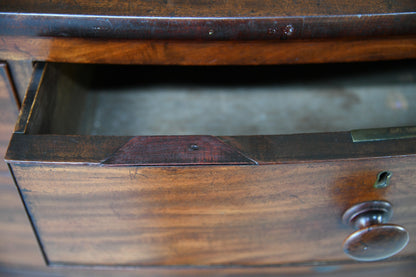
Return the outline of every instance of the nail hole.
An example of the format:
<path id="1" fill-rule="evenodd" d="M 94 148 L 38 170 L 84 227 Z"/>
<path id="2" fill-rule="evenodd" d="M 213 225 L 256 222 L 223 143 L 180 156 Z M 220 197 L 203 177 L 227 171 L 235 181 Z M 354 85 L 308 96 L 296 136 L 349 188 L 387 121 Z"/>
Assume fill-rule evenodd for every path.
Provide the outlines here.
<path id="1" fill-rule="evenodd" d="M 196 144 L 192 144 L 189 146 L 190 150 L 195 151 L 195 150 L 199 150 L 199 146 Z"/>

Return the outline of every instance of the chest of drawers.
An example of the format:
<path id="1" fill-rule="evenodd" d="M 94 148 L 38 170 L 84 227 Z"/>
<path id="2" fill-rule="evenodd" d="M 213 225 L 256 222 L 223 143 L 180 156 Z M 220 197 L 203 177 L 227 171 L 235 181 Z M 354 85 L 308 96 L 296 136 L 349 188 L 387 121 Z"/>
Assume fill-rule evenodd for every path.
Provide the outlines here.
<path id="1" fill-rule="evenodd" d="M 414 4 L 410 1 L 397 3 L 321 3 L 326 9 L 307 3 L 244 2 L 198 3 L 134 3 L 110 1 L 103 3 L 31 2 L 1 5 L 1 57 L 5 60 L 30 60 L 36 62 L 14 134 L 6 157 L 28 213 L 46 263 L 52 266 L 80 266 L 129 267 L 145 272 L 153 268 L 165 273 L 192 272 L 254 274 L 291 271 L 305 274 L 305 267 L 312 268 L 311 274 L 320 270 L 351 271 L 355 264 L 342 250 L 344 239 L 354 230 L 342 222 L 342 214 L 355 204 L 367 201 L 387 201 L 393 204 L 394 213 L 391 222 L 404 226 L 411 237 L 407 247 L 387 262 L 366 266 L 367 270 L 400 263 L 399 269 L 414 264 L 415 205 L 414 198 L 415 139 L 412 128 L 388 129 L 389 134 L 369 135 L 361 131 L 350 133 L 351 129 L 414 125 L 414 72 L 412 62 L 307 66 L 258 66 L 268 65 L 412 59 L 416 57 Z M 387 187 L 375 187 L 377 175 L 384 172 L 393 174 Z M 332 119 L 316 124 L 323 118 L 331 117 L 331 113 L 325 114 L 325 106 L 337 106 Z M 364 141 L 353 141 L 364 135 Z M 365 110 L 366 117 L 357 116 Z"/>

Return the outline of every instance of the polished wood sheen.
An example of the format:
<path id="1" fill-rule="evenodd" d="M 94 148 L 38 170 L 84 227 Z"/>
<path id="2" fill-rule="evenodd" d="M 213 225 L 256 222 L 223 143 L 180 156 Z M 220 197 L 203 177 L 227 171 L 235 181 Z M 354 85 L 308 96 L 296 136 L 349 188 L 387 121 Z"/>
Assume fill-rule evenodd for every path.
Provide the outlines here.
<path id="1" fill-rule="evenodd" d="M 382 260 L 397 254 L 407 245 L 409 239 L 409 235 L 406 229 L 401 226 L 392 224 L 384 224 L 382 225 L 376 225 L 361 229 L 350 235 L 344 243 L 344 252 L 356 260 L 363 261 L 373 261 Z"/>
<path id="2" fill-rule="evenodd" d="M 218 266 L 261 267 L 318 264 L 335 264 L 352 262 L 342 251 L 342 242 L 351 230 L 340 222 L 343 212 L 356 203 L 374 200 L 389 200 L 395 205 L 395 223 L 405 226 L 409 231 L 411 238 L 409 246 L 395 258 L 402 259 L 415 259 L 414 235 L 416 227 L 411 219 L 415 215 L 413 180 L 412 172 L 415 166 L 415 138 L 364 143 L 353 143 L 349 132 L 275 136 L 214 137 L 210 136 L 128 137 L 70 135 L 70 131 L 61 135 L 51 134 L 51 115 L 60 96 L 56 92 L 69 87 L 76 94 L 79 86 L 71 84 L 72 77 L 59 82 L 60 66 L 40 63 L 36 67 L 6 159 L 10 164 L 48 264 L 55 265 L 146 266 Z M 387 170 L 392 173 L 390 185 L 380 189 L 374 187 L 379 172 Z M 77 67 L 64 67 L 66 76 Z"/>
<path id="3" fill-rule="evenodd" d="M 387 199 L 395 205 L 394 223 L 406 226 L 411 236 L 409 244 L 398 256 L 415 256 L 416 226 L 412 219 L 416 212 L 413 203 L 415 197 L 412 173 L 416 163 L 414 156 L 400 158 L 356 159 L 261 166 L 127 167 L 114 167 L 40 164 L 35 163 L 13 163 L 12 168 L 46 254 L 49 264 L 120 265 L 131 266 L 176 265 L 265 265 L 319 262 L 344 262 L 350 259 L 342 252 L 342 242 L 351 230 L 341 222 L 341 217 L 346 208 L 358 202 L 380 199 Z M 392 183 L 387 189 L 375 189 L 373 185 L 378 172 L 386 167 L 393 172 Z"/>
<path id="4" fill-rule="evenodd" d="M 350 132 L 255 136 L 225 136 L 219 137 L 207 136 L 107 136 L 75 135 L 77 127 L 73 126 L 78 121 L 84 122 L 77 116 L 83 111 L 74 112 L 71 108 L 80 109 L 81 101 L 65 97 L 85 93 L 83 86 L 74 82 L 76 75 L 70 73 L 80 73 L 79 67 L 38 63 L 35 68 L 32 82 L 29 87 L 7 156 L 7 160 L 16 161 L 63 162 L 104 165 L 108 166 L 131 165 L 196 165 L 209 164 L 213 165 L 234 164 L 265 164 L 288 163 L 334 159 L 362 158 L 407 155 L 416 154 L 416 139 L 387 140 L 370 143 L 353 143 Z M 89 76 L 85 70 L 81 77 Z M 70 113 L 64 114 L 62 109 L 67 109 Z M 58 103 L 64 101 L 69 107 Z M 62 121 L 53 121 L 56 116 Z M 73 76 L 70 78 L 59 78 L 62 76 Z M 62 129 L 53 128 L 56 124 Z M 197 149 L 190 147 L 195 144 Z"/>
<path id="5" fill-rule="evenodd" d="M 18 179 L 17 190 L 4 164 L 0 166 L 0 276 L 337 276 L 359 277 L 368 276 L 388 276 L 413 277 L 416 271 L 415 238 L 414 176 L 416 144 L 413 139 L 353 144 L 348 132 L 326 134 L 244 137 L 194 137 L 215 148 L 217 152 L 200 149 L 178 137 L 165 146 L 165 140 L 142 137 L 76 136 L 39 133 L 48 128 L 47 117 L 56 93 L 51 90 L 45 98 L 29 98 L 30 102 L 36 99 L 44 113 L 30 118 L 30 106 L 25 107 L 10 146 L 8 157 Z M 5 61 L 0 68 L 0 153 L 6 149 L 16 117 L 15 102 L 10 95 L 14 82 L 18 106 L 26 91 L 33 61 L 157 65 L 266 65 L 416 59 L 416 2 L 412 0 L 351 0 L 291 1 L 263 0 L 196 1 L 174 0 L 134 1 L 109 0 L 99 1 L 78 0 L 0 1 L 0 60 Z M 357 202 L 370 200 L 389 200 L 396 207 L 392 222 L 403 225 L 410 233 L 410 243 L 404 251 L 384 262 L 360 263 L 352 261 L 342 251 L 342 241 L 353 230 L 341 222 L 342 213 Z M 193 152 L 172 158 L 183 163 L 200 150 L 202 154 L 186 166 L 170 166 L 173 160 L 162 162 L 176 145 Z M 389 187 L 373 188 L 378 173 L 385 170 L 393 172 Z M 19 195 L 22 195 L 35 229 L 30 224 Z M 37 92 L 40 82 L 33 82 L 29 92 Z M 143 152 L 143 140 L 154 146 Z M 81 87 L 71 87 L 74 93 L 83 94 Z M 201 165 L 207 158 L 215 163 Z M 53 76 L 43 84 L 50 86 Z M 78 110 L 73 111 L 74 118 L 78 118 Z M 99 263 L 104 267 L 87 267 Z M 165 151 L 154 151 L 163 145 Z"/>
<path id="6" fill-rule="evenodd" d="M 397 1 L 379 0 L 362 1 L 354 0 L 350 1 L 340 0 L 322 0 L 318 2 L 313 2 L 305 0 L 294 1 L 286 0 L 280 1 L 270 0 L 266 0 L 259 2 L 254 0 L 206 1 L 196 1 L 176 0 L 135 1 L 111 0 L 98 1 L 79 0 L 75 3 L 70 0 L 40 0 L 36 1 L 26 0 L 16 0 L 12 1 L 2 2 L 0 7 L 2 12 L 59 14 L 64 12 L 68 14 L 101 15 L 138 16 L 144 16 L 197 17 L 216 17 L 237 16 L 241 17 L 274 16 L 278 15 L 285 16 L 306 16 L 329 15 L 372 14 L 399 13 L 409 13 L 414 12 L 415 4 L 413 0 L 401 0 Z"/>
<path id="7" fill-rule="evenodd" d="M 263 41 L 245 41 L 241 42 L 221 41 L 204 42 L 200 41 L 153 41 L 131 40 L 97 40 L 74 38 L 41 38 L 6 36 L 0 36 L 0 58 L 14 60 L 38 60 L 54 62 L 83 63 L 132 64 L 189 65 L 261 65 L 342 62 L 390 60 L 416 58 L 416 38 L 410 37 L 377 38 L 342 40 L 318 40 L 296 41 L 284 43 L 278 43 Z"/>
<path id="8" fill-rule="evenodd" d="M 348 236 L 344 242 L 344 252 L 352 258 L 359 261 L 374 261 L 386 259 L 400 252 L 407 244 L 409 240 L 409 235 L 407 230 L 401 226 L 393 224 L 388 224 L 393 213 L 392 206 L 390 202 L 377 200 L 364 202 L 354 205 L 345 212 L 342 219 L 344 223 L 354 227 L 356 231 Z M 381 187 L 374 187 L 378 189 Z"/>
<path id="9" fill-rule="evenodd" d="M 253 0 L 213 1 L 107 1 L 94 2 L 88 1 L 80 1 L 75 4 L 70 1 L 45 1 L 35 2 L 27 0 L 0 4 L 0 34 L 11 35 L 102 38 L 168 39 L 235 40 L 281 40 L 351 37 L 366 37 L 408 35 L 414 35 L 416 27 L 415 3 L 411 0 L 389 1 L 376 0 L 368 1 L 325 0 L 316 2 L 306 1 L 279 1 L 271 0 L 258 2 Z"/>

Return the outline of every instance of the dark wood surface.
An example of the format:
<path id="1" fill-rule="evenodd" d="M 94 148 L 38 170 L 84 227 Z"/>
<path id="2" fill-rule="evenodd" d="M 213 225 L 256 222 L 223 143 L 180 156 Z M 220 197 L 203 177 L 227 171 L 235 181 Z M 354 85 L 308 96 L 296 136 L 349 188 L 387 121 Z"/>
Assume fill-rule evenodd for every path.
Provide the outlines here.
<path id="1" fill-rule="evenodd" d="M 343 212 L 352 205 L 364 201 L 375 200 L 387 200 L 393 204 L 395 214 L 391 222 L 405 226 L 411 235 L 409 244 L 397 257 L 415 258 L 416 244 L 416 234 L 413 173 L 416 162 L 415 156 L 399 158 L 353 159 L 276 165 L 163 167 L 114 167 L 40 164 L 36 163 L 12 164 L 12 168 L 50 264 L 74 264 L 117 266 L 195 265 L 202 266 L 215 265 L 266 266 L 296 264 L 300 265 L 317 262 L 325 264 L 352 262 L 342 251 L 343 240 L 351 233 L 350 227 L 342 224 L 341 219 Z M 377 189 L 373 186 L 379 171 L 388 170 L 393 173 L 390 186 L 385 189 Z"/>
<path id="2" fill-rule="evenodd" d="M 412 260 L 407 261 L 349 264 L 304 266 L 238 268 L 234 267 L 226 268 L 204 268 L 198 269 L 186 268 L 146 268 L 126 269 L 121 268 L 109 270 L 101 268 L 49 267 L 45 265 L 32 230 L 15 187 L 10 181 L 9 175 L 1 176 L 0 211 L 0 276 L 115 276 L 193 276 L 197 275 L 202 276 L 303 276 L 311 277 L 316 276 L 346 276 L 350 277 L 373 276 L 385 277 L 390 276 L 413 277 L 416 270 L 416 262 Z"/>
<path id="3" fill-rule="evenodd" d="M 407 242 L 409 237 L 406 229 L 401 226 L 393 224 L 386 224 L 382 225 L 376 225 L 357 231 L 349 236 L 344 243 L 344 251 L 353 258 L 362 261 L 369 261 L 382 260 L 395 254 L 400 252 L 403 249 Z"/>
<path id="4" fill-rule="evenodd" d="M 314 1 L 256 1 L 252 0 L 214 1 L 103 1 L 98 2 L 84 1 L 26 1 L 0 3 L 0 34 L 38 36 L 106 38 L 167 39 L 239 40 L 286 40 L 319 38 L 391 36 L 415 34 L 416 26 L 416 3 L 410 0 L 390 1 L 385 0 L 359 1 L 334 0 Z"/>
<path id="5" fill-rule="evenodd" d="M 18 104 L 19 110 L 24 98 L 26 91 L 28 85 L 30 81 L 32 75 L 33 69 L 32 60 L 12 60 L 8 59 L 7 64 L 14 84 L 16 89 L 19 100 Z"/>
<path id="6" fill-rule="evenodd" d="M 22 162 L 71 163 L 96 164 L 117 166 L 124 165 L 173 165 L 230 164 L 271 164 L 334 160 L 339 159 L 363 159 L 371 157 L 407 156 L 416 154 L 416 139 L 402 139 L 370 142 L 353 143 L 350 132 L 283 135 L 218 137 L 208 136 L 153 136 L 149 137 L 107 136 L 87 136 L 73 135 L 70 129 L 63 135 L 55 135 L 50 133 L 49 127 L 57 95 L 56 91 L 71 88 L 67 91 L 72 93 L 72 81 L 61 83 L 58 76 L 62 70 L 66 71 L 65 76 L 75 68 L 49 64 L 38 63 L 35 67 L 33 78 L 28 90 L 27 94 L 6 159 L 10 161 Z"/>
<path id="7" fill-rule="evenodd" d="M 36 161 L 44 163 L 60 162 L 86 164 L 129 165 L 154 165 L 169 164 L 162 162 L 161 157 L 165 156 L 167 160 L 174 164 L 185 164 L 194 165 L 207 163 L 202 160 L 198 153 L 194 154 L 196 159 L 191 163 L 188 159 L 184 160 L 178 149 L 183 149 L 187 151 L 190 145 L 189 141 L 178 140 L 178 137 L 171 137 L 171 144 L 168 148 L 160 140 L 142 137 L 75 136 L 55 135 L 30 135 L 14 134 L 6 158 L 10 161 L 27 162 Z M 229 159 L 216 161 L 207 155 L 206 160 L 211 160 L 211 164 L 269 164 L 292 163 L 308 161 L 318 161 L 353 158 L 360 159 L 371 157 L 411 156 L 416 154 L 415 139 L 406 139 L 361 143 L 353 143 L 349 132 L 331 133 L 278 136 L 259 136 L 216 138 L 211 139 L 218 142 L 215 147 L 221 147 L 227 152 L 222 152 L 225 159 L 230 153 Z M 139 141 L 144 139 L 151 141 L 153 145 L 162 147 L 166 151 L 149 149 L 144 149 L 138 144 L 135 152 L 138 156 L 123 156 L 119 149 L 131 147 L 129 141 Z M 195 136 L 195 141 L 210 139 L 202 136 Z M 173 146 L 177 148 L 172 153 Z"/>
<path id="8" fill-rule="evenodd" d="M 18 192 L 12 179 L 8 171 L 1 171 L 0 174 L 0 256 L 0 268 L 6 267 L 29 267 L 44 266 L 44 262 L 37 242 L 31 226 L 28 219 Z M 0 269 L 0 276 L 4 276 L 2 274 Z"/>
<path id="9" fill-rule="evenodd" d="M 11 136 L 13 132 L 13 128 L 18 114 L 18 108 L 15 100 L 17 96 L 15 91 L 13 82 L 11 80 L 9 71 L 7 65 L 4 63 L 0 63 L 0 154 L 1 158 L 0 165 L 0 171 L 8 171 L 7 167 L 3 160 Z"/>
<path id="10" fill-rule="evenodd" d="M 124 165 L 146 165 L 150 164 L 155 165 L 192 165 L 199 164 L 204 165 L 227 164 L 239 164 L 243 165 L 256 164 L 256 162 L 247 157 L 231 146 L 223 142 L 219 138 L 212 136 L 158 136 L 146 137 L 134 137 L 132 138 L 104 161 L 102 163 L 106 165 L 113 165 L 117 166 Z"/>
<path id="11" fill-rule="evenodd" d="M 366 14 L 334 16 L 294 17 L 282 17 L 238 18 L 202 18 L 148 17 L 142 18 L 108 17 L 65 15 L 60 16 L 43 14 L 39 15 L 17 13 L 13 14 L 0 14 L 0 35 L 18 35 L 48 37 L 116 38 L 124 39 L 203 40 L 271 40 L 278 44 L 288 40 L 305 39 L 329 39 L 351 37 L 376 37 L 406 35 L 414 35 L 416 27 L 416 13 Z"/>
<path id="12" fill-rule="evenodd" d="M 24 1 L 1 1 L 0 9 L 0 33 L 0 59 L 18 63 L 23 59 L 27 65 L 36 60 L 63 62 L 129 64 L 178 64 L 182 65 L 265 64 L 288 64 L 365 61 L 416 58 L 415 19 L 415 2 L 411 0 L 403 1 L 339 1 L 331 0 L 311 2 L 307 1 L 266 1 L 261 4 L 254 1 L 161 1 L 143 2 L 139 5 L 130 1 Z M 416 262 L 404 252 L 403 261 L 369 264 L 297 266 L 271 267 L 174 269 L 170 268 L 148 268 L 107 270 L 103 269 L 46 268 L 41 253 L 18 195 L 7 172 L 3 171 L 1 176 L 0 229 L 0 276 L 138 276 L 193 276 L 197 275 L 236 276 L 280 275 L 313 276 L 414 276 Z M 68 146 L 81 146 L 85 139 L 90 140 L 79 152 L 82 161 L 102 162 L 131 138 L 76 138 L 68 136 L 52 137 L 18 136 L 17 139 L 27 139 L 21 145 L 42 143 L 34 150 L 41 154 L 42 146 L 48 148 L 55 143 L 64 155 L 59 154 L 61 161 L 76 160 Z M 243 148 L 252 157 L 265 163 L 276 160 L 275 150 L 283 151 L 285 147 L 278 147 L 283 141 L 269 138 L 265 148 L 252 144 L 248 138 L 221 138 L 235 149 Z M 345 207 L 356 200 L 356 186 L 349 188 L 349 181 L 359 179 L 356 175 L 338 180 L 342 185 L 344 197 L 350 200 L 342 203 Z M 27 67 L 9 63 L 13 81 L 27 79 Z M 406 155 L 413 151 L 411 140 L 399 146 L 393 143 L 389 146 Z M 160 38 L 199 39 L 198 41 L 135 40 L 134 38 Z M 370 183 L 379 169 L 371 168 L 364 176 L 364 186 Z M 381 144 L 369 150 L 370 155 L 383 156 L 386 152 Z M 182 28 L 186 22 L 177 19 L 185 16 L 193 17 L 188 29 Z M 4 128 L 2 115 L 0 136 L 10 131 L 14 123 Z M 311 161 L 323 158 L 306 154 L 297 158 Z M 282 160 L 298 163 L 288 150 Z M 26 85 L 20 81 L 15 86 L 21 97 Z M 2 97 L 0 113 L 14 106 L 5 103 Z M 374 198 L 365 193 L 358 195 L 358 200 Z M 401 208 L 396 213 L 403 225 L 407 223 L 398 213 L 405 209 Z M 252 156 L 259 148 L 265 151 L 259 156 Z M 157 31 L 164 30 L 168 23 L 171 33 Z M 398 195 L 393 188 L 386 195 Z M 411 188 L 413 184 L 410 180 L 404 191 Z M 146 17 L 159 16 L 163 18 L 150 20 Z M 349 135 L 345 134 L 338 138 L 347 140 Z M 342 156 L 337 152 L 332 158 L 337 159 Z M 129 20 L 122 20 L 120 16 L 129 16 Z M 242 40 L 238 42 L 224 41 L 229 39 Z M 242 41 L 253 38 L 258 41 Z M 399 177 L 400 185 L 405 180 Z M 314 40 L 301 40 L 309 37 Z M 90 148 L 94 143 L 97 148 Z"/>
<path id="13" fill-rule="evenodd" d="M 238 268 L 234 267 L 228 268 L 203 268 L 199 269 L 147 268 L 125 269 L 121 268 L 109 270 L 101 268 L 53 267 L 47 267 L 43 259 L 14 184 L 11 183 L 9 175 L 1 176 L 0 213 L 0 276 L 115 276 L 193 276 L 197 275 L 204 276 L 306 276 L 346 276 L 350 277 L 373 276 L 385 277 L 390 276 L 413 277 L 416 270 L 416 263 L 412 260 L 407 261 L 391 262 L 364 263 L 328 265 L 303 266 Z"/>
<path id="14" fill-rule="evenodd" d="M 22 108 L 21 115 L 6 158 L 10 163 L 34 225 L 48 264 L 56 265 L 145 266 L 231 266 L 269 266 L 346 263 L 351 262 L 342 251 L 343 240 L 352 231 L 341 223 L 342 212 L 357 202 L 373 200 L 387 200 L 393 203 L 396 216 L 392 222 L 406 226 L 411 235 L 411 244 L 398 256 L 404 259 L 414 259 L 415 249 L 412 237 L 416 231 L 413 200 L 414 195 L 413 169 L 416 165 L 414 139 L 391 140 L 367 143 L 353 143 L 349 133 L 334 133 L 279 136 L 214 137 L 207 136 L 127 137 L 84 136 L 42 134 L 48 128 L 41 121 L 47 121 L 53 100 L 44 105 L 59 82 L 53 83 L 58 66 L 36 64 L 33 80 Z M 373 188 L 378 172 L 388 170 L 393 174 L 390 186 L 385 189 Z M 152 147 L 143 147 L 143 141 Z M 207 160 L 211 166 L 202 166 Z M 248 165 L 238 166 L 243 161 Z M 191 166 L 176 166 L 182 163 Z"/>
<path id="15" fill-rule="evenodd" d="M 4 63 L 0 63 L 0 154 L 1 158 L 0 163 L 0 268 L 7 266 L 27 266 L 42 265 L 43 261 L 34 235 L 20 198 L 7 166 L 3 160 L 18 114 L 18 107 L 15 101 L 15 93 L 13 83 L 10 77 L 8 66 Z M 8 275 L 0 270 L 0 276 Z"/>
<path id="16" fill-rule="evenodd" d="M 0 37 L 0 58 L 14 60 L 26 60 L 77 63 L 139 64 L 180 65 L 256 65 L 318 63 L 337 62 L 372 61 L 416 58 L 416 37 L 403 37 L 379 39 L 336 40 L 290 41 L 286 43 L 277 43 L 265 41 L 246 41 L 242 42 L 216 41 L 207 42 L 199 41 L 152 41 L 130 40 L 98 40 L 71 38 L 39 38 L 4 36 Z"/>
<path id="17" fill-rule="evenodd" d="M 48 274 L 55 276 L 78 276 L 95 274 L 100 275 L 111 275 L 115 271 L 91 271 L 87 269 L 70 270 L 60 269 L 46 269 L 42 267 L 27 268 L 23 267 L 17 268 L 16 266 L 29 263 L 43 263 L 32 233 L 30 233 L 30 227 L 25 218 L 23 210 L 19 210 L 19 202 L 16 198 L 15 190 L 11 187 L 10 193 L 2 195 L 8 200 L 3 202 L 1 210 L 10 211 L 5 220 L 9 220 L 13 217 L 15 230 L 20 230 L 12 233 L 13 237 L 10 236 L 10 229 L 13 225 L 7 224 L 1 225 L 5 230 L 6 238 L 9 237 L 6 244 L 9 249 L 5 255 L 5 259 L 8 263 L 15 264 L 15 267 L 9 265 L 2 268 L 2 273 L 9 275 L 13 275 Z M 297 266 L 293 268 L 289 267 L 280 268 L 278 267 L 252 268 L 232 269 L 234 268 L 217 269 L 213 268 L 209 269 L 173 269 L 169 268 L 161 269 L 150 268 L 122 271 L 117 271 L 117 274 L 133 275 L 141 273 L 149 276 L 160 275 L 169 275 L 173 274 L 182 275 L 186 274 L 190 275 L 199 274 L 205 274 L 208 276 L 220 273 L 228 275 L 257 275 L 261 273 L 267 275 L 286 274 L 295 274 L 298 276 L 314 276 L 312 275 L 321 276 L 320 270 L 331 272 L 334 274 L 348 274 L 344 276 L 355 276 L 374 274 L 381 276 L 382 272 L 377 270 L 382 267 L 390 273 L 400 274 L 400 276 L 412 276 L 411 270 L 414 268 L 414 260 L 410 260 L 406 263 L 401 263 L 396 267 L 390 267 L 391 263 L 374 265 L 370 268 L 364 269 L 359 265 L 344 266 L 328 264 L 322 264 L 316 267 L 301 267 Z M 362 180 L 354 175 L 347 178 L 340 178 L 345 180 L 342 186 L 343 189 L 348 188 L 348 191 L 343 190 L 340 195 L 339 199 L 350 200 L 342 204 L 345 208 L 354 201 L 365 200 L 371 199 L 375 197 L 379 198 L 381 194 L 374 194 L 364 191 L 362 195 L 357 195 L 357 187 L 349 187 L 349 181 L 354 182 L 356 178 Z M 378 170 L 385 170 L 385 165 L 365 174 L 364 179 L 364 184 L 373 184 Z M 412 180 L 400 180 L 406 183 L 406 189 L 412 189 Z M 13 201 L 13 194 L 16 200 L 15 208 L 7 209 L 3 207 L 9 207 Z M 400 223 L 406 226 L 406 224 L 411 216 L 394 223 Z M 356 166 L 365 171 L 365 166 L 360 163 Z M 403 259 L 414 259 L 410 256 L 407 256 L 405 251 Z M 17 247 L 14 241 L 19 240 L 21 246 Z M 397 202 L 408 203 L 412 203 L 401 199 Z M 349 228 L 345 228 L 345 233 L 350 232 Z M 26 260 L 22 261 L 21 257 L 26 257 Z M 394 171 L 394 176 L 398 176 L 396 171 Z M 21 218 L 15 215 L 21 213 Z M 254 175 L 253 182 L 257 181 Z M 237 174 L 230 174 L 231 177 Z M 346 168 L 342 166 L 340 170 Z M 41 176 L 43 172 L 38 172 Z M 321 192 L 315 194 L 319 196 Z M 400 217 L 396 210 L 396 215 Z M 68 141 L 72 140 L 69 136 Z M 76 174 L 69 174 L 73 176 Z"/>
<path id="18" fill-rule="evenodd" d="M 329 0 L 313 1 L 303 0 L 295 1 L 285 0 L 281 1 L 271 0 L 265 0 L 260 2 L 255 0 L 240 0 L 218 1 L 213 0 L 203 1 L 171 0 L 139 1 L 110 0 L 98 1 L 79 0 L 75 2 L 70 0 L 40 0 L 36 1 L 26 0 L 16 0 L 14 1 L 2 1 L 0 7 L 1 12 L 60 14 L 108 15 L 129 16 L 149 16 L 172 17 L 251 17 L 274 16 L 307 16 L 330 15 L 375 14 L 400 13 L 408 13 L 415 12 L 416 5 L 414 1 L 410 0 L 401 0 L 397 1 L 379 0 L 362 1 L 356 0 Z"/>

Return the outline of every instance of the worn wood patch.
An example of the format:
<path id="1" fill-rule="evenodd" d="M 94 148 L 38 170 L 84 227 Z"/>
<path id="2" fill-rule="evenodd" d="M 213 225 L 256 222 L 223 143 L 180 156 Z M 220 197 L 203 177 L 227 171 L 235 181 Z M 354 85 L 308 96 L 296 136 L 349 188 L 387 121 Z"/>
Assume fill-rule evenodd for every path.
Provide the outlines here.
<path id="1" fill-rule="evenodd" d="M 255 161 L 245 156 L 237 150 L 226 144 L 214 136 L 140 136 L 131 139 L 124 145 L 117 150 L 114 154 L 103 162 L 104 165 L 167 165 L 171 166 L 176 165 L 187 165 L 240 164 L 257 164 Z"/>

